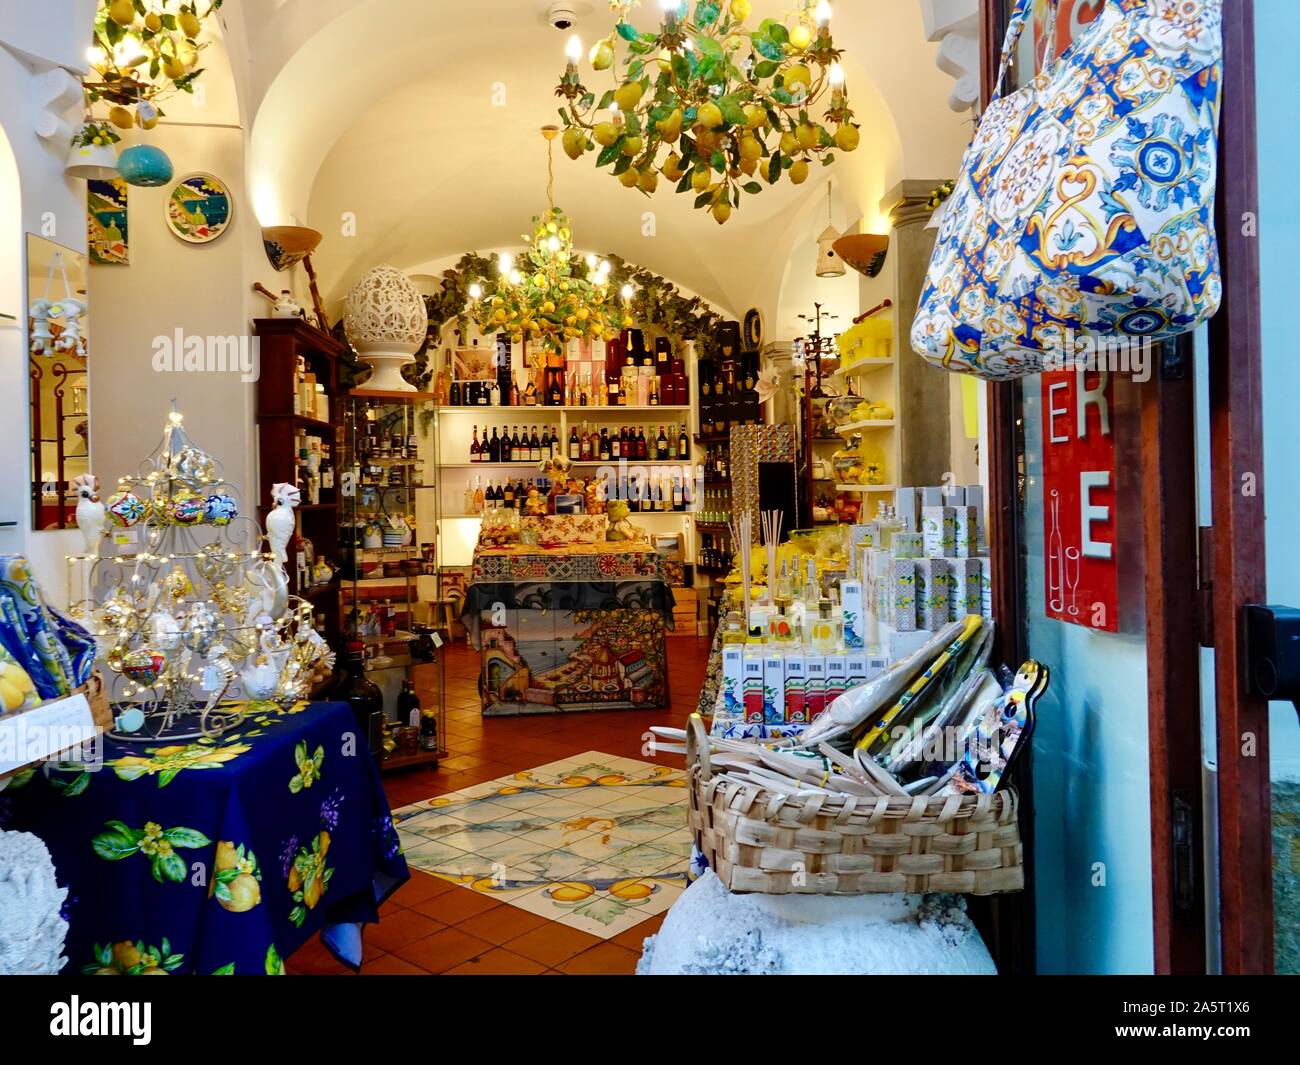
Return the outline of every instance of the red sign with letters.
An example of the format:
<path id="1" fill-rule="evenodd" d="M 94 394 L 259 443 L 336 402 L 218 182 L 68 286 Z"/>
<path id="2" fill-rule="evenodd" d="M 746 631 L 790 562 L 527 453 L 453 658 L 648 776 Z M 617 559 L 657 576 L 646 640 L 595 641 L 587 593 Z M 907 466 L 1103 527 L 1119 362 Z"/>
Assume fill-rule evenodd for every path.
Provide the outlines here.
<path id="1" fill-rule="evenodd" d="M 1118 600 L 1113 382 L 1106 371 L 1083 372 L 1065 370 L 1042 373 L 1042 447 L 1046 613 L 1055 619 L 1112 632 L 1118 631 Z"/>

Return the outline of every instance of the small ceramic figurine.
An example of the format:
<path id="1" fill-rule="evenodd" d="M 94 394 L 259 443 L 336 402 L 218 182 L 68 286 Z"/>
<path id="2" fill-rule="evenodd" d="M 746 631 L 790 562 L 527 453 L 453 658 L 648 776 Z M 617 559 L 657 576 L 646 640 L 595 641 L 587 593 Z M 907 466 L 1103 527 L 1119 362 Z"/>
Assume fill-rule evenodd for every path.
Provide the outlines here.
<path id="1" fill-rule="evenodd" d="M 305 316 L 304 309 L 293 297 L 289 289 L 283 289 L 272 309 L 272 317 L 278 319 L 285 319 L 300 318 Z"/>
<path id="2" fill-rule="evenodd" d="M 282 565 L 287 564 L 287 546 L 295 528 L 295 520 L 293 509 L 301 503 L 301 491 L 292 484 L 282 482 L 273 485 L 271 492 L 272 500 L 275 505 L 266 518 L 266 534 L 274 556 Z"/>
<path id="3" fill-rule="evenodd" d="M 611 500 L 606 504 L 605 511 L 610 522 L 606 535 L 606 541 L 646 540 L 648 537 L 645 531 L 632 524 L 628 516 L 630 509 L 626 500 Z"/>
<path id="4" fill-rule="evenodd" d="M 540 492 L 534 485 L 528 489 L 527 497 L 525 501 L 524 510 L 525 514 L 530 515 L 545 515 L 547 509 L 545 500 L 541 497 Z"/>
<path id="5" fill-rule="evenodd" d="M 99 499 L 98 492 L 99 488 L 98 479 L 89 473 L 85 473 L 73 479 L 71 485 L 76 492 L 78 500 L 75 514 L 78 527 L 84 537 L 86 554 L 95 554 L 103 537 L 107 521 L 106 505 Z"/>

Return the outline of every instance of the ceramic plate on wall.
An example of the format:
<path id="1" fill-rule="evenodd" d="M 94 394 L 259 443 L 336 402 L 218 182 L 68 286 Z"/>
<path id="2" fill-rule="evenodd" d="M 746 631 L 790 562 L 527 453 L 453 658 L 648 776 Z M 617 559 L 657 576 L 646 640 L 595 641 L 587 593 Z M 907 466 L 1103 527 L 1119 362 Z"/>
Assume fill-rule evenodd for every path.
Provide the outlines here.
<path id="1" fill-rule="evenodd" d="M 225 183 L 211 174 L 199 172 L 183 177 L 173 188 L 166 202 L 167 225 L 177 237 L 191 244 L 205 244 L 217 239 L 229 226 L 233 213 L 233 199 Z"/>

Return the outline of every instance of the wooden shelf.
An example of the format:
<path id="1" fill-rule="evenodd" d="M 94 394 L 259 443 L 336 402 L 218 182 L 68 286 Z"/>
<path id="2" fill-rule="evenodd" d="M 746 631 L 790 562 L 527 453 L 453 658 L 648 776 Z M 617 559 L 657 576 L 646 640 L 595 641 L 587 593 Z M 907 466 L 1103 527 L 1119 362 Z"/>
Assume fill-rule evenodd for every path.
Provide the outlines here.
<path id="1" fill-rule="evenodd" d="M 381 772 L 385 773 L 413 766 L 435 764 L 441 759 L 448 756 L 447 751 L 421 751 L 416 752 L 396 753 L 386 758 L 379 759 L 378 764 Z"/>
<path id="2" fill-rule="evenodd" d="M 433 393 L 410 391 L 390 391 L 380 390 L 372 391 L 355 388 L 346 393 L 351 397 L 359 399 L 376 400 L 382 402 L 435 402 L 437 397 Z"/>
<path id="3" fill-rule="evenodd" d="M 897 419 L 890 419 L 863 420 L 843 424 L 837 427 L 837 433 L 843 436 L 864 429 L 883 429 L 896 427 Z"/>
<path id="4" fill-rule="evenodd" d="M 837 483 L 835 486 L 836 490 L 844 492 L 858 492 L 863 493 L 886 492 L 892 492 L 897 489 L 897 485 L 891 484 L 869 485 Z"/>
<path id="5" fill-rule="evenodd" d="M 688 405 L 638 405 L 616 406 L 474 406 L 459 405 L 438 407 L 440 414 L 463 413 L 485 413 L 508 412 L 512 414 L 549 413 L 559 413 L 606 414 L 666 412 L 677 413 L 688 413 L 692 408 Z"/>

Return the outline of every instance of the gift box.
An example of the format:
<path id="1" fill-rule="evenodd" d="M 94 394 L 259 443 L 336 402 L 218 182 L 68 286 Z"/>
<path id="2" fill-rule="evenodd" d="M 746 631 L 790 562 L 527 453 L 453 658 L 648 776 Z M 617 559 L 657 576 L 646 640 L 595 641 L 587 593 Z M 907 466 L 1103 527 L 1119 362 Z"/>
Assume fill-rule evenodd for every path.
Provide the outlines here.
<path id="1" fill-rule="evenodd" d="M 983 572 L 980 558 L 954 559 L 951 569 L 951 591 L 949 607 L 949 620 L 960 620 L 970 614 L 983 614 Z"/>
<path id="2" fill-rule="evenodd" d="M 924 538 L 921 532 L 900 532 L 893 535 L 891 549 L 894 556 L 900 558 L 919 558 L 924 557 Z"/>
<path id="3" fill-rule="evenodd" d="M 920 560 L 909 559 L 899 559 L 890 557 L 881 582 L 887 610 L 886 621 L 899 631 L 915 631 L 917 627 L 916 570 Z"/>
<path id="4" fill-rule="evenodd" d="M 742 700 L 745 722 L 752 724 L 764 724 L 764 659 L 761 652 L 745 651 L 742 660 Z"/>
<path id="5" fill-rule="evenodd" d="M 922 527 L 924 556 L 932 558 L 939 557 L 955 557 L 956 545 L 956 508 L 947 506 L 927 506 L 922 508 Z"/>
<path id="6" fill-rule="evenodd" d="M 968 505 L 954 506 L 954 557 L 963 559 L 978 556 L 979 550 L 977 508 Z"/>
<path id="7" fill-rule="evenodd" d="M 789 723 L 804 723 L 808 722 L 806 659 L 801 653 L 786 653 L 784 660 L 784 720 Z"/>
<path id="8" fill-rule="evenodd" d="M 821 655 L 806 655 L 804 659 L 804 700 L 806 711 L 806 719 L 810 724 L 824 711 L 827 701 L 826 672 L 826 657 Z"/>
<path id="9" fill-rule="evenodd" d="M 915 563 L 916 582 L 917 622 L 919 628 L 930 631 L 936 631 L 948 623 L 950 618 L 952 583 L 952 562 L 942 558 L 917 559 Z"/>

